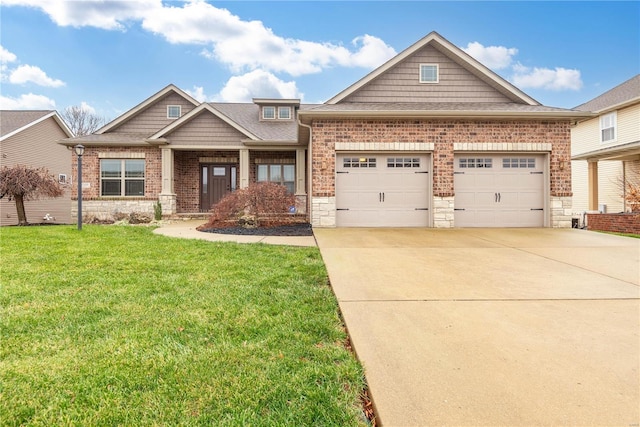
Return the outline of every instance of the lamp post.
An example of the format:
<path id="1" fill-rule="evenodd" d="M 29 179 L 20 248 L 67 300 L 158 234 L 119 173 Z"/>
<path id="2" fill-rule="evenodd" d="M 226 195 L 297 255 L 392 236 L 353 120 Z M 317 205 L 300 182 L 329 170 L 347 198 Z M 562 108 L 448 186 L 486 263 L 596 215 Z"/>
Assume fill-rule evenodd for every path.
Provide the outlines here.
<path id="1" fill-rule="evenodd" d="M 77 178 L 78 188 L 78 203 L 77 226 L 77 230 L 82 230 L 82 157 L 84 153 L 85 147 L 79 143 L 78 145 L 74 146 L 74 150 L 78 158 L 78 174 Z"/>

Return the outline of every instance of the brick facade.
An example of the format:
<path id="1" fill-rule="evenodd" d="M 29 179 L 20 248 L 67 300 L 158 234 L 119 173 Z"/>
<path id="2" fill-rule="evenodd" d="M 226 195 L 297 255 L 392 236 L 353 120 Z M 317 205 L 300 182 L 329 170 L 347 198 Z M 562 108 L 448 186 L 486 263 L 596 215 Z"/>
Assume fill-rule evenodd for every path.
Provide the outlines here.
<path id="1" fill-rule="evenodd" d="M 545 121 L 541 120 L 468 120 L 390 119 L 386 120 L 352 119 L 318 119 L 312 123 L 312 223 L 320 225 L 321 221 L 314 221 L 314 216 L 322 217 L 324 225 L 331 225 L 325 209 L 335 197 L 335 176 L 336 146 L 344 147 L 364 143 L 373 143 L 378 151 L 393 151 L 398 144 L 432 145 L 434 227 L 453 227 L 453 207 L 455 200 L 454 177 L 454 155 L 458 152 L 549 152 L 549 202 L 550 225 L 554 227 L 570 227 L 571 188 L 570 135 L 570 120 Z M 321 211 L 315 214 L 316 202 Z"/>
<path id="2" fill-rule="evenodd" d="M 335 197 L 335 143 L 375 142 L 392 144 L 400 142 L 413 143 L 434 143 L 433 158 L 433 197 L 449 197 L 454 195 L 453 180 L 454 143 L 468 143 L 471 151 L 474 144 L 492 143 L 497 144 L 539 144 L 544 143 L 552 145 L 549 168 L 550 172 L 550 196 L 562 197 L 571 195 L 570 142 L 570 121 L 550 121 L 528 120 L 517 121 L 429 120 L 378 120 L 355 119 L 351 120 L 317 120 L 313 122 L 312 173 L 312 197 Z"/>
<path id="3" fill-rule="evenodd" d="M 591 230 L 625 233 L 640 234 L 640 213 L 619 213 L 617 214 L 587 214 L 587 229 Z"/>
<path id="4" fill-rule="evenodd" d="M 98 200 L 125 200 L 129 201 L 134 200 L 157 200 L 161 190 L 162 177 L 161 174 L 161 153 L 159 149 L 155 147 L 86 147 L 82 160 L 83 201 Z M 144 156 L 145 164 L 145 193 L 144 197 L 128 197 L 124 198 L 112 197 L 101 197 L 100 192 L 100 160 L 101 154 L 110 158 L 117 158 L 118 154 L 125 158 L 135 158 L 132 155 Z M 72 199 L 77 201 L 77 185 L 75 182 L 77 175 L 77 156 L 71 152 L 72 160 L 72 174 L 74 181 L 72 188 Z"/>

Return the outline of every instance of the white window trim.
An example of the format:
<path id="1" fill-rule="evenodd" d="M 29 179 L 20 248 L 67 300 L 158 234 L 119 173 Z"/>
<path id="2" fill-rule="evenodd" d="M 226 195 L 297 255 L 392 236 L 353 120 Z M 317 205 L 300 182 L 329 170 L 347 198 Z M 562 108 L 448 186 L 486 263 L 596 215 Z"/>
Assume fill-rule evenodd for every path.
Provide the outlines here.
<path id="1" fill-rule="evenodd" d="M 600 143 L 605 144 L 613 143 L 617 141 L 618 132 L 617 121 L 617 111 L 613 111 L 613 112 L 605 114 L 599 117 L 599 134 L 600 132 L 599 139 Z M 613 128 L 614 135 L 613 139 L 603 140 L 603 130 Z M 612 126 L 604 128 L 603 123 L 604 119 L 610 117 L 611 117 L 613 122 Z"/>
<path id="2" fill-rule="evenodd" d="M 262 107 L 262 119 L 265 120 L 274 120 L 277 118 L 276 113 L 277 115 L 277 110 L 275 106 L 266 106 Z M 266 117 L 265 115 L 265 111 L 268 109 L 273 109 L 273 117 Z"/>
<path id="3" fill-rule="evenodd" d="M 278 107 L 278 113 L 277 118 L 281 120 L 290 120 L 292 117 L 292 111 L 291 107 L 287 106 L 283 106 L 285 107 Z M 281 115 L 281 111 L 287 111 L 287 117 L 282 117 Z"/>
<path id="4" fill-rule="evenodd" d="M 435 84 L 439 83 L 439 64 L 434 64 L 426 63 L 424 64 L 420 64 L 419 69 L 419 82 L 425 84 Z M 435 81 L 426 81 L 422 79 L 422 68 L 425 66 L 430 66 L 435 67 L 436 71 L 436 77 Z"/>
<path id="5" fill-rule="evenodd" d="M 170 119 L 176 119 L 181 117 L 181 106 L 179 105 L 168 105 L 167 108 L 167 118 Z M 176 117 L 171 116 L 170 113 L 169 113 L 172 108 L 177 108 L 178 110 L 178 116 Z"/>

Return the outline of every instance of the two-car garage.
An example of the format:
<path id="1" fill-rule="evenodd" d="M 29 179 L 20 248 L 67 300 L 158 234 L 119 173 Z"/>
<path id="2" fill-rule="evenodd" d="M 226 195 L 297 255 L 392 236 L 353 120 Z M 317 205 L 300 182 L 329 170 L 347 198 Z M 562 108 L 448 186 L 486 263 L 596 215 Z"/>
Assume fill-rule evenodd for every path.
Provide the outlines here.
<path id="1" fill-rule="evenodd" d="M 336 226 L 342 227 L 432 227 L 432 178 L 431 155 L 426 153 L 366 153 L 338 153 L 336 157 Z M 454 187 L 455 191 L 453 221 L 454 227 L 543 227 L 545 223 L 545 163 L 545 154 L 500 153 L 455 154 L 454 163 Z"/>

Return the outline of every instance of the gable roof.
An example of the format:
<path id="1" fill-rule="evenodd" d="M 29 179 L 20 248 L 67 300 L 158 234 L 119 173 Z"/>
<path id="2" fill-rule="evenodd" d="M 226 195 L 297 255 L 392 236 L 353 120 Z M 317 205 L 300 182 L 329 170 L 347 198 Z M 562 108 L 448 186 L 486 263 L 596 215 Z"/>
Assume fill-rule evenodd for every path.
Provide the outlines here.
<path id="1" fill-rule="evenodd" d="M 590 111 L 598 113 L 602 113 L 613 110 L 635 103 L 640 102 L 640 73 L 630 79 L 589 101 L 574 108 L 580 111 Z"/>
<path id="2" fill-rule="evenodd" d="M 200 103 L 192 97 L 174 85 L 170 84 L 144 101 L 120 116 L 96 131 L 95 134 L 102 134 L 111 130 L 122 124 L 162 98 L 171 93 L 176 93 L 195 106 L 201 105 Z"/>
<path id="3" fill-rule="evenodd" d="M 2 110 L 0 113 L 0 141 L 4 140 L 25 130 L 37 124 L 50 118 L 53 118 L 68 137 L 73 137 L 73 134 L 64 121 L 55 110 Z"/>
<path id="4" fill-rule="evenodd" d="M 206 110 L 246 136 L 247 138 L 256 140 L 260 138 L 220 112 L 210 104 L 206 103 L 203 103 L 188 113 L 176 120 L 174 122 L 157 132 L 149 138 L 150 140 L 159 139 L 187 123 Z"/>
<path id="5" fill-rule="evenodd" d="M 430 45 L 501 93 L 506 96 L 514 102 L 522 103 L 530 105 L 541 105 L 539 102 L 530 97 L 507 81 L 476 60 L 456 46 L 434 31 L 429 34 L 364 77 L 335 96 L 327 101 L 326 104 L 337 104 L 367 84 L 386 72 L 424 47 Z"/>

